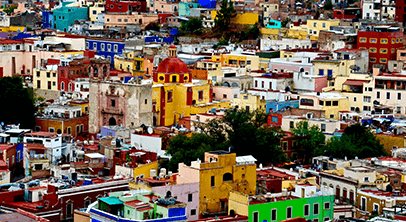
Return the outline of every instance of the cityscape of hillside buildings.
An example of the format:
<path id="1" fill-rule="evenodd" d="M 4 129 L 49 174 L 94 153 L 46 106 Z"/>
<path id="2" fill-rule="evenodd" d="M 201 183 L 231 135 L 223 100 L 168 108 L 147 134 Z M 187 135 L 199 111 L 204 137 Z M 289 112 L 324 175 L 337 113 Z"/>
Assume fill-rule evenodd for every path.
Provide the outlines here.
<path id="1" fill-rule="evenodd" d="M 406 222 L 406 1 L 400 0 L 294 0 L 38 0 L 32 1 L 0 0 L 0 98 L 2 110 L 13 109 L 24 100 L 2 102 L 8 90 L 2 82 L 21 80 L 20 88 L 32 93 L 35 112 L 20 109 L 21 119 L 13 123 L 0 111 L 0 221 L 75 222 L 215 222 L 310 222 L 333 221 Z M 218 141 L 243 136 L 249 132 L 232 132 L 231 128 L 241 125 L 236 119 L 243 115 L 249 116 L 246 122 L 255 121 L 255 129 L 266 130 L 254 137 L 272 149 L 257 150 L 257 144 L 236 144 L 235 140 L 220 149 L 214 149 L 208 138 Z M 364 141 L 363 135 L 370 135 L 367 145 L 349 146 L 349 138 Z M 304 131 L 318 134 L 323 140 L 316 143 Z M 25 127 L 23 120 L 33 115 L 32 127 Z M 198 135 L 204 135 L 207 141 L 198 140 Z M 275 140 L 263 139 L 270 133 Z M 268 159 L 274 156 L 282 157 L 277 161 Z M 263 117 L 260 124 L 256 123 L 258 115 Z"/>

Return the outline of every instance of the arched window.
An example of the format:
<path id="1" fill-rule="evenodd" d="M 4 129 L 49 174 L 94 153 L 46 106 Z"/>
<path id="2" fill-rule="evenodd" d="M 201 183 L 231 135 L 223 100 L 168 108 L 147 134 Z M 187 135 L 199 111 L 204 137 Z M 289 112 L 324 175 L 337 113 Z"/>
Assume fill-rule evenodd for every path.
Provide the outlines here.
<path id="1" fill-rule="evenodd" d="M 225 173 L 223 176 L 223 182 L 226 181 L 232 181 L 233 179 L 233 175 L 230 173 Z"/>
<path id="2" fill-rule="evenodd" d="M 64 82 L 61 82 L 61 90 L 64 91 L 65 90 L 64 87 Z"/>
<path id="3" fill-rule="evenodd" d="M 69 91 L 72 91 L 72 83 L 69 83 L 68 87 Z"/>

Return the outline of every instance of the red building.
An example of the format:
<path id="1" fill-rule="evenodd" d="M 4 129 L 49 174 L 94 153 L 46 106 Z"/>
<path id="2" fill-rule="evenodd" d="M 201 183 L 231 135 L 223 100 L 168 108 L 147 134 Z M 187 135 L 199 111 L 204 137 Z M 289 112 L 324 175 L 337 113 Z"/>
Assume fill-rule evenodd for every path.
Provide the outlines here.
<path id="1" fill-rule="evenodd" d="M 0 205 L 2 209 L 14 212 L 20 209 L 40 216 L 54 222 L 69 220 L 73 221 L 73 213 L 75 209 L 85 208 L 95 201 L 98 198 L 106 196 L 109 192 L 123 191 L 128 189 L 129 180 L 124 180 L 104 179 L 99 178 L 89 181 L 77 181 L 75 186 L 65 185 L 65 189 L 49 184 L 45 187 L 33 187 L 16 191 L 12 191 L 0 192 Z M 70 186 L 67 189 L 66 186 Z"/>
<path id="2" fill-rule="evenodd" d="M 345 9 L 335 9 L 334 12 L 334 19 L 351 19 L 359 17 L 361 17 L 361 9 L 359 8 L 347 8 Z"/>
<path id="3" fill-rule="evenodd" d="M 137 12 L 147 12 L 147 5 L 146 0 L 126 1 L 118 1 L 106 0 L 106 12 L 109 13 L 118 13 Z"/>
<path id="4" fill-rule="evenodd" d="M 267 124 L 270 126 L 276 126 L 280 128 L 282 124 L 282 119 L 283 115 L 282 114 L 274 113 L 268 113 L 267 120 Z"/>
<path id="5" fill-rule="evenodd" d="M 400 28 L 396 27 L 382 26 L 377 26 L 370 29 L 372 30 L 360 31 L 358 32 L 358 36 L 357 45 L 358 49 L 369 49 L 369 68 L 377 67 L 387 67 L 389 60 L 396 60 L 396 50 L 403 47 L 403 32 Z"/>
<path id="6" fill-rule="evenodd" d="M 402 1 L 398 0 L 397 2 L 396 0 L 396 8 L 395 21 L 400 22 L 405 26 L 406 20 L 406 1 Z"/>

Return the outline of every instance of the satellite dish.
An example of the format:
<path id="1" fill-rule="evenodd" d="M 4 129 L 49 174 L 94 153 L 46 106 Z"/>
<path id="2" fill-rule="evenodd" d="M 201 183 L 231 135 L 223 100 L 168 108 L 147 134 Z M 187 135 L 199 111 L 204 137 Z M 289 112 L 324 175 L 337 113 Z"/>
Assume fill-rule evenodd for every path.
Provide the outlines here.
<path id="1" fill-rule="evenodd" d="M 151 134 L 153 133 L 153 129 L 150 127 L 148 127 L 147 131 L 150 135 Z"/>

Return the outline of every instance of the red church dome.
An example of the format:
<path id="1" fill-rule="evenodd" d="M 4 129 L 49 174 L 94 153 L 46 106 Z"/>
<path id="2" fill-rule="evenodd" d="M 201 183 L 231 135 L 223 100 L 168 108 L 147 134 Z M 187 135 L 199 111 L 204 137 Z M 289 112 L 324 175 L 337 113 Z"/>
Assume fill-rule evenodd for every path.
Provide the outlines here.
<path id="1" fill-rule="evenodd" d="M 189 73 L 189 71 L 186 65 L 183 61 L 176 57 L 167 57 L 159 63 L 159 64 L 156 71 L 157 73 L 172 74 L 176 73 L 177 74 L 182 74 Z"/>

